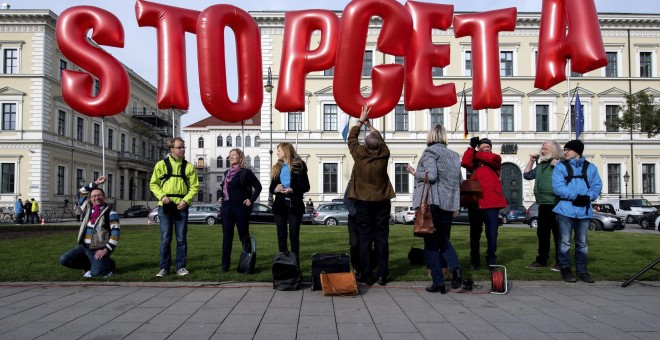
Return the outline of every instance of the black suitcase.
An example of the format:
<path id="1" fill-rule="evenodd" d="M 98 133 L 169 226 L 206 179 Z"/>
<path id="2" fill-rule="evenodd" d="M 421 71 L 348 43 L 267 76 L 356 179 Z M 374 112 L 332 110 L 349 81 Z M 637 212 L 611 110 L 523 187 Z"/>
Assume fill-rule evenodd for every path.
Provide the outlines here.
<path id="1" fill-rule="evenodd" d="M 311 286 L 312 290 L 321 290 L 320 275 L 321 272 L 331 273 L 346 272 L 350 272 L 350 257 L 346 254 L 328 254 L 316 253 L 312 255 L 312 265 Z"/>

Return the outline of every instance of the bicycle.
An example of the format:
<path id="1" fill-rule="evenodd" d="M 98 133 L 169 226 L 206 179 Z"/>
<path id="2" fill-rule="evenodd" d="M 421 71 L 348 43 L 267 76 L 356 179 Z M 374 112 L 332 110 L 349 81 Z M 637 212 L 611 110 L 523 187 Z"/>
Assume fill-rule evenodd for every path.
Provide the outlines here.
<path id="1" fill-rule="evenodd" d="M 10 222 L 16 223 L 16 215 L 13 207 L 6 207 L 1 209 L 1 211 L 2 215 L 1 220 L 5 222 L 12 223 Z"/>

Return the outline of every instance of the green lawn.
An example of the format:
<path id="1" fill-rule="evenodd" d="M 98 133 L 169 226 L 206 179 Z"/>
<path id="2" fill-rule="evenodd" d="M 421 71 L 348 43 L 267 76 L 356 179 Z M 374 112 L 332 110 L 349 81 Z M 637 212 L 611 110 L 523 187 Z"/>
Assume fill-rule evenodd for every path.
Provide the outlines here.
<path id="1" fill-rule="evenodd" d="M 222 233 L 220 226 L 190 225 L 188 235 L 188 268 L 192 274 L 183 278 L 172 275 L 164 279 L 157 279 L 159 256 L 159 227 L 155 225 L 123 225 L 118 248 L 113 256 L 118 266 L 117 272 L 110 277 L 109 281 L 160 281 L 164 280 L 181 281 L 270 281 L 272 257 L 277 251 L 276 231 L 274 225 L 253 225 L 250 230 L 258 239 L 257 260 L 257 274 L 249 275 L 235 273 L 235 266 L 241 249 L 235 239 L 230 273 L 221 273 L 220 265 Z M 82 281 L 81 272 L 60 266 L 58 262 L 59 256 L 74 246 L 78 228 L 73 226 L 48 226 L 48 231 L 40 234 L 15 235 L 19 231 L 44 229 L 39 226 L 0 226 L 0 281 Z M 596 280 L 624 281 L 660 255 L 660 234 L 615 233 L 609 232 L 589 232 L 589 271 Z M 560 280 L 559 274 L 546 269 L 531 270 L 524 268 L 536 258 L 537 242 L 535 229 L 502 227 L 499 234 L 498 263 L 505 265 L 511 280 Z M 347 227 L 303 226 L 301 230 L 301 264 L 305 280 L 309 280 L 312 253 L 348 253 Z M 390 237 L 390 278 L 397 281 L 428 281 L 424 266 L 410 266 L 406 255 L 411 247 L 423 247 L 422 239 L 412 236 L 412 226 L 391 226 Z M 469 239 L 467 226 L 455 226 L 452 231 L 452 241 L 465 268 L 469 267 Z M 488 279 L 489 275 L 485 269 L 473 272 L 466 269 L 464 276 L 479 280 Z M 659 280 L 660 276 L 655 272 L 645 274 L 644 280 Z M 485 255 L 485 235 L 482 239 L 482 255 Z"/>

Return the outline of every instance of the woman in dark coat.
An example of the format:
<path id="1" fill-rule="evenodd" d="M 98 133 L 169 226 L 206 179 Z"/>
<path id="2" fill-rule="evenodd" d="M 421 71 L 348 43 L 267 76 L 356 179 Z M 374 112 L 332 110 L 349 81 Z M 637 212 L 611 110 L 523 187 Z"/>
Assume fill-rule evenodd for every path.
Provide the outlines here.
<path id="1" fill-rule="evenodd" d="M 238 231 L 239 238 L 245 249 L 249 234 L 249 219 L 252 208 L 252 204 L 259 196 L 262 189 L 262 185 L 252 171 L 245 167 L 244 154 L 240 149 L 232 149 L 229 154 L 230 168 L 225 171 L 224 179 L 221 185 L 221 196 L 219 200 L 222 202 L 221 210 L 221 214 L 223 234 L 222 259 L 222 272 L 228 272 L 230 267 L 230 262 L 235 224 Z"/>
<path id="2" fill-rule="evenodd" d="M 299 254 L 299 233 L 305 206 L 303 200 L 303 195 L 310 190 L 310 186 L 307 171 L 307 166 L 297 153 L 292 144 L 288 143 L 280 143 L 277 148 L 278 161 L 273 166 L 271 172 L 271 181 L 269 191 L 274 194 L 273 211 L 276 225 L 279 251 L 284 252 L 288 251 L 287 242 L 287 236 L 289 236 L 291 244 L 291 250 L 298 258 Z"/>

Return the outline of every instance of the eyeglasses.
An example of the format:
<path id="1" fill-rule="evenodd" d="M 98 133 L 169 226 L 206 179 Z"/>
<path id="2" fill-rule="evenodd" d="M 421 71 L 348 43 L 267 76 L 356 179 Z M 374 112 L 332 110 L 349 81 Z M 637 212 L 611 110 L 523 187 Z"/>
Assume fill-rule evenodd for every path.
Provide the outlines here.
<path id="1" fill-rule="evenodd" d="M 185 146 L 182 146 L 178 147 L 171 147 L 174 149 L 186 149 L 186 147 Z"/>

